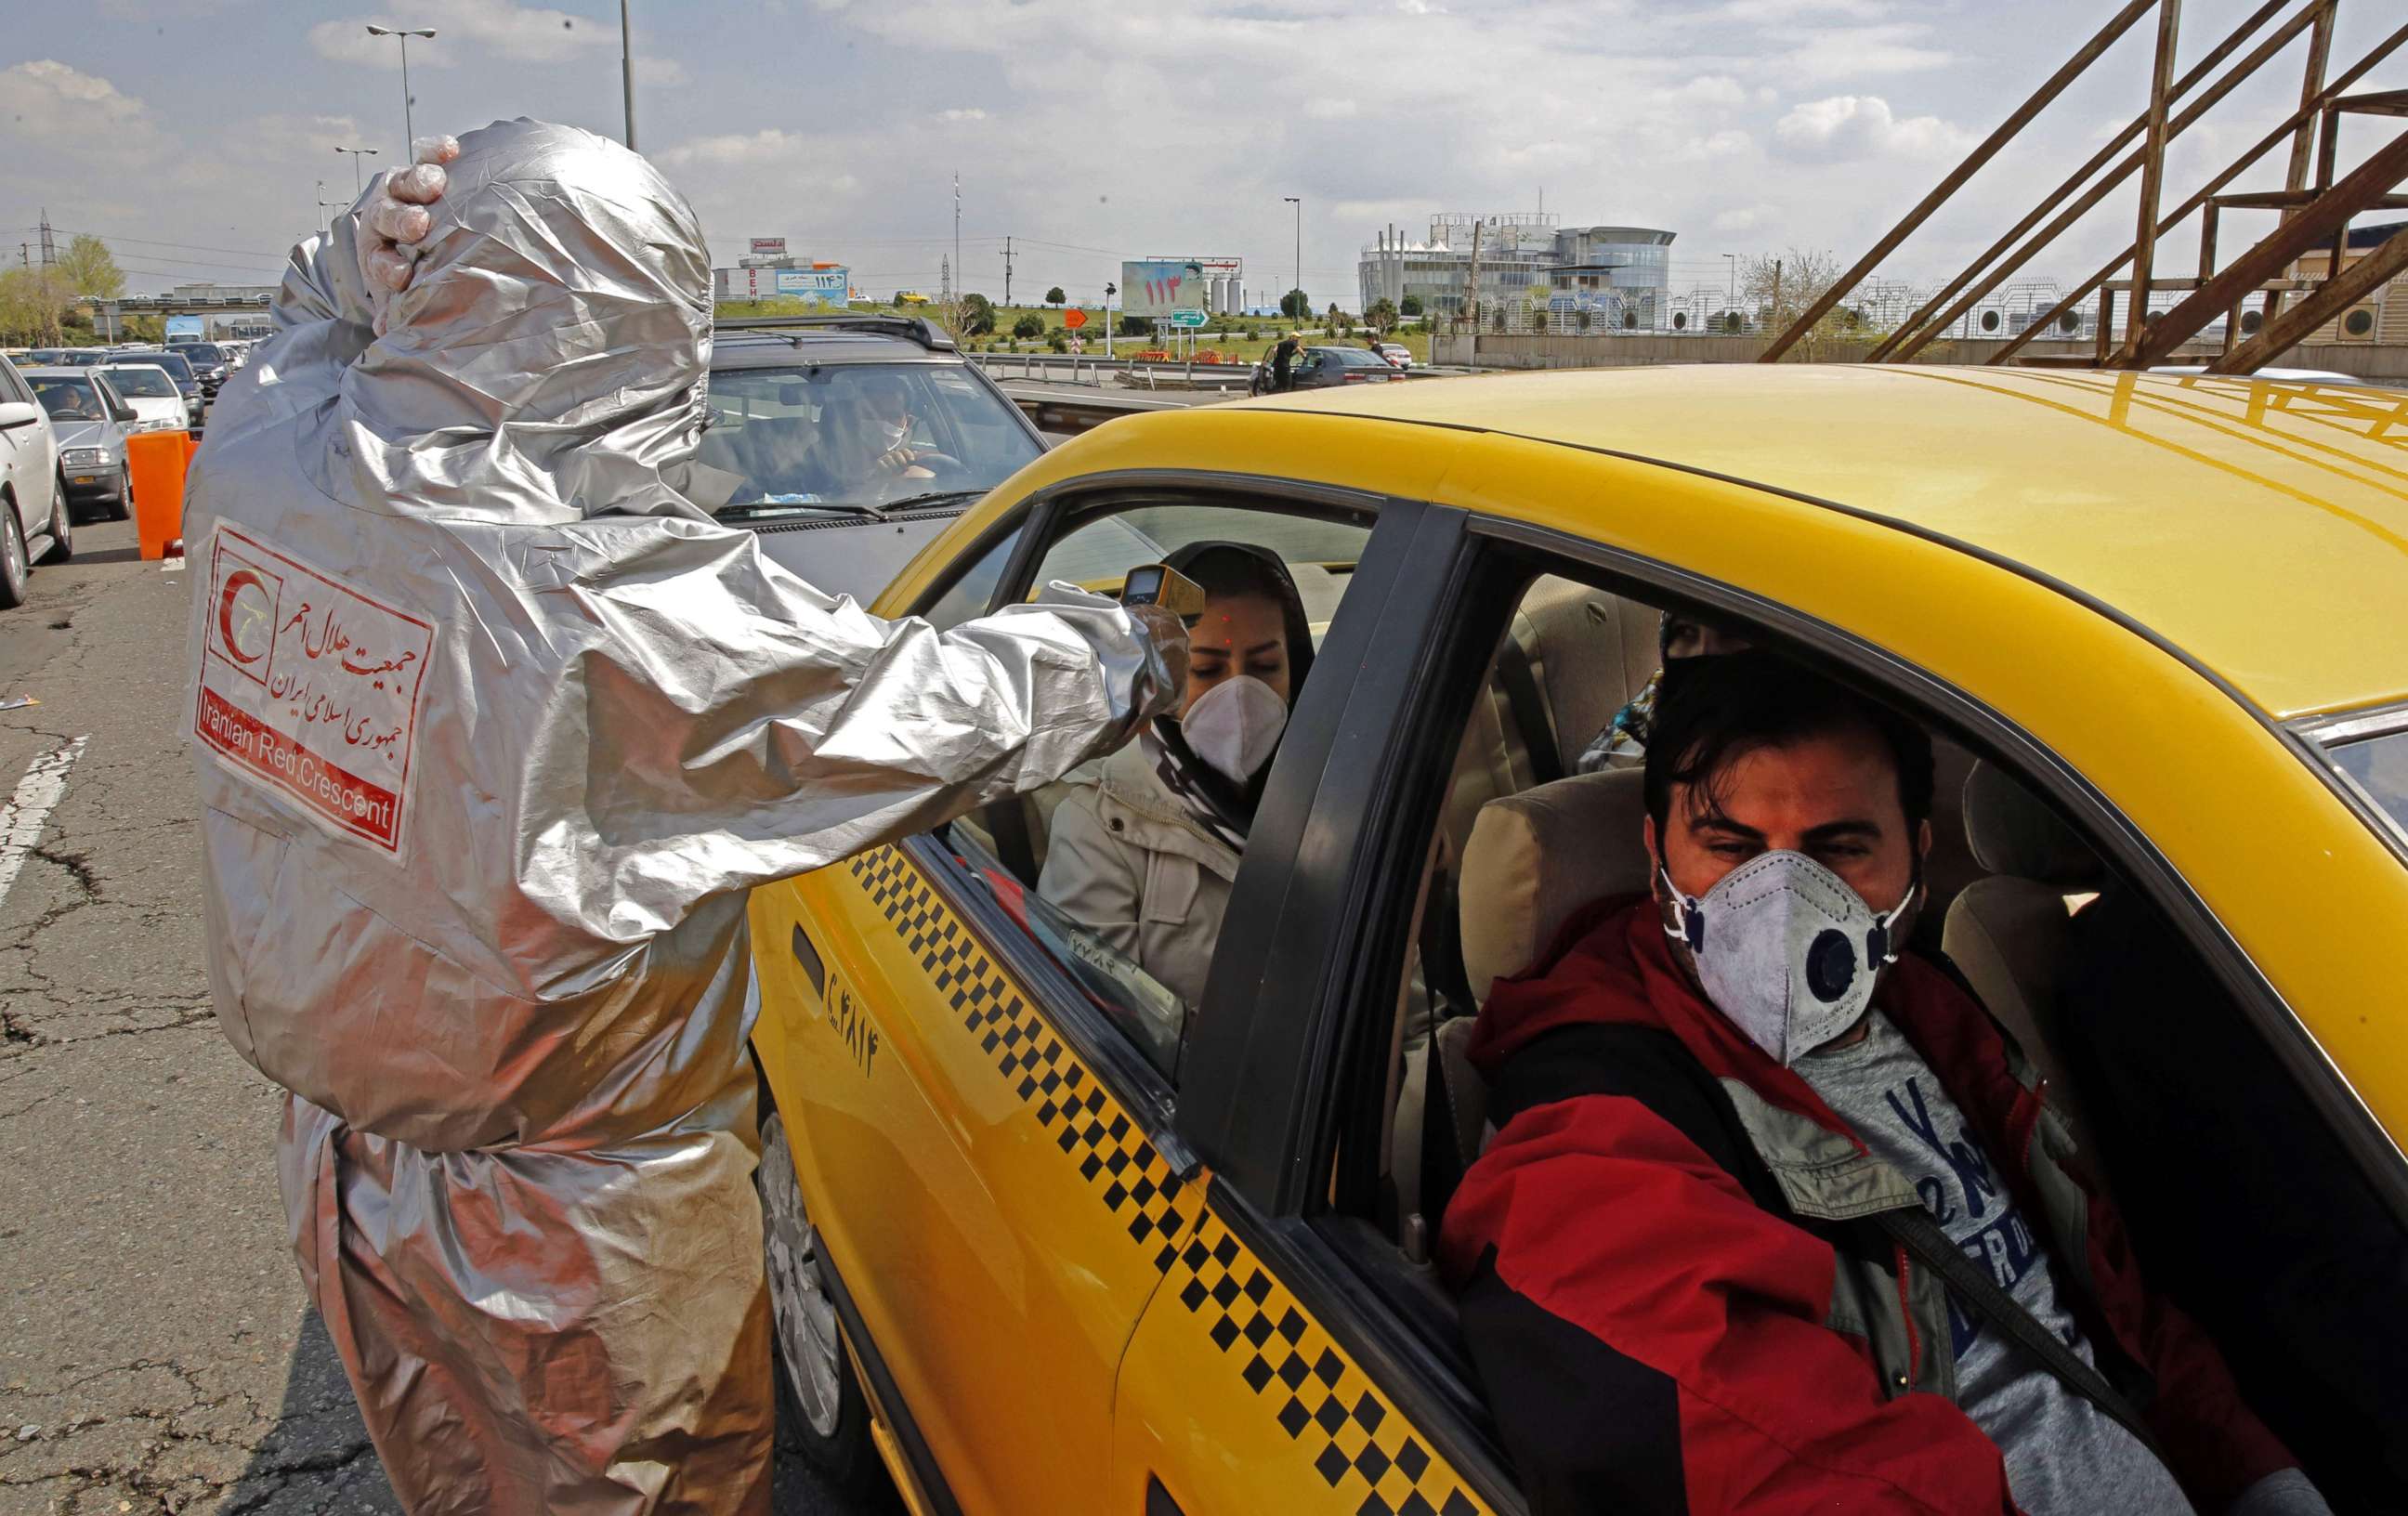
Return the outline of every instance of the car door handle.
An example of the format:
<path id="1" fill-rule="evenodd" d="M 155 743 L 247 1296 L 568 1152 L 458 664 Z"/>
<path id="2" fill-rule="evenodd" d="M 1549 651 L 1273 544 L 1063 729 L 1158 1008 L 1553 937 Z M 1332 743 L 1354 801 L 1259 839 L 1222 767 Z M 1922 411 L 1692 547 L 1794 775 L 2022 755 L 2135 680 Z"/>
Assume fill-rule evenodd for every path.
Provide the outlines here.
<path id="1" fill-rule="evenodd" d="M 810 980 L 814 994 L 824 995 L 825 987 L 825 968 L 821 955 L 798 924 L 792 929 L 790 949 L 794 956 Z"/>

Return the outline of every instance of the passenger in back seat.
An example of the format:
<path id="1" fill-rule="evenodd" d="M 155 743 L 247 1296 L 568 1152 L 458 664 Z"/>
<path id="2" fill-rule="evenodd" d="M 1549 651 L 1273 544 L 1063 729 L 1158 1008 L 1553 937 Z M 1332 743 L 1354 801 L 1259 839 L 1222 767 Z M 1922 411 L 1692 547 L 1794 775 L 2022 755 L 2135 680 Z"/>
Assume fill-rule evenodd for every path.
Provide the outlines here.
<path id="1" fill-rule="evenodd" d="M 1744 635 L 1684 611 L 1664 611 L 1659 629 L 1659 651 L 1663 663 L 1647 683 L 1586 746 L 1576 765 L 1576 772 L 1585 774 L 1620 766 L 1634 766 L 1643 762 L 1648 721 L 1663 678 L 1663 668 L 1678 659 L 1747 651 L 1753 644 Z"/>
<path id="2" fill-rule="evenodd" d="M 2138 1277 L 2114 1208 L 2091 1188 L 2070 1130 L 2042 1103 L 2035 1079 L 1965 990 L 1904 943 L 1930 840 L 1933 760 L 1928 737 L 1892 710 L 1759 650 L 1670 665 L 1647 734 L 1645 846 L 1655 865 L 1655 896 L 1602 902 L 1573 921 L 1549 962 L 1490 991 L 1470 1047 L 1498 1131 L 1448 1206 L 1440 1258 L 1461 1294 L 1462 1329 L 1534 1511 L 1862 1511 L 2214 1516 L 2329 1510 L 2283 1445 L 2246 1407 L 2214 1346 Z"/>
<path id="3" fill-rule="evenodd" d="M 1240 855 L 1287 717 L 1314 656 L 1306 612 L 1292 578 L 1277 554 L 1249 545 L 1207 542 L 1174 551 L 1166 562 L 1206 590 L 1206 609 L 1191 631 L 1188 685 L 1178 717 L 1163 717 L 1118 753 L 1073 771 L 1064 782 L 1075 788 L 1054 812 L 1038 892 L 1082 927 L 1129 957 L 1190 1008 L 1199 1003 Z"/>

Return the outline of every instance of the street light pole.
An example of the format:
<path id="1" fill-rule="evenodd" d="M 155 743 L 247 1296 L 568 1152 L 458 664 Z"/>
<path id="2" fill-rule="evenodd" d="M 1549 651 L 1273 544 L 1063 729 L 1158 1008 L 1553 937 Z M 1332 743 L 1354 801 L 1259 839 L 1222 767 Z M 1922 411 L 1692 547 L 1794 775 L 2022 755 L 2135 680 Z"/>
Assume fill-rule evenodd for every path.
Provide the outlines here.
<path id="1" fill-rule="evenodd" d="M 1722 254 L 1729 266 L 1729 282 L 1728 298 L 1735 306 L 1736 296 L 1736 255 L 1727 252 Z"/>
<path id="2" fill-rule="evenodd" d="M 637 148 L 631 32 L 628 0 L 621 0 L 623 41 L 623 89 L 624 103 L 624 144 L 632 151 Z"/>
<path id="3" fill-rule="evenodd" d="M 355 195 L 360 192 L 362 187 L 360 157 L 378 155 L 379 150 L 337 147 L 334 150 L 339 154 L 349 154 L 353 157 L 355 173 Z"/>
<path id="4" fill-rule="evenodd" d="M 399 40 L 405 99 L 405 159 L 411 155 L 415 149 L 414 125 L 407 64 L 407 41 L 413 36 L 431 40 L 437 35 L 434 29 L 397 29 L 384 27 L 370 23 L 366 28 L 369 35 L 377 36 L 394 36 Z"/>
<path id="5" fill-rule="evenodd" d="M 1301 198 L 1294 196 L 1283 197 L 1284 202 L 1296 207 L 1296 281 L 1294 289 L 1301 294 L 1301 263 L 1300 245 Z M 1303 312 L 1300 308 L 1296 317 L 1301 322 Z M 1286 304 L 1282 301 L 1283 309 Z M 1299 300 L 1300 307 L 1305 303 Z"/>

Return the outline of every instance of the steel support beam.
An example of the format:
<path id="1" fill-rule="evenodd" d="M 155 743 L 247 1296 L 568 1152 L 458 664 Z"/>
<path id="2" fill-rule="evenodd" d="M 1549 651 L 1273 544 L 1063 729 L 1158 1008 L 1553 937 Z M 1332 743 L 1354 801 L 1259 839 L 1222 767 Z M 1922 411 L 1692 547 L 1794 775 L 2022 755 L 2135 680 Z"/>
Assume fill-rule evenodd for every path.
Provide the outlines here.
<path id="1" fill-rule="evenodd" d="M 2307 298 L 2266 322 L 2255 336 L 2208 364 L 2207 372 L 2216 374 L 2248 374 L 2291 348 L 2359 300 L 2408 268 L 2408 232 L 2392 236 L 2366 256 L 2354 263 Z"/>
<path id="2" fill-rule="evenodd" d="M 1971 307 L 2052 243 L 2143 165 L 2144 150 L 2132 153 L 2035 234 L 1934 322 L 1899 342 L 1894 354 L 1899 361 L 1909 358 L 1941 336 Z M 2180 136 L 2275 55 L 2309 24 L 2314 12 L 2304 9 L 2261 42 L 2171 122 L 2167 135 L 2168 141 Z M 2159 236 L 2178 223 L 2184 212 L 2159 222 Z M 2129 246 L 2117 260 L 2118 265 L 2133 254 Z"/>
<path id="3" fill-rule="evenodd" d="M 2055 190 L 1867 354 L 1865 362 L 1883 362 L 1896 347 L 1923 327 L 1932 315 L 1973 280 L 2000 256 L 2142 135 L 2150 125 L 2150 112 L 2143 110 Z M 2172 97 L 2185 96 L 2291 0 L 2271 0 L 2244 20 L 2172 87 Z"/>
<path id="4" fill-rule="evenodd" d="M 2147 331 L 2138 349 L 2127 352 L 2123 366 L 2140 368 L 2155 365 L 2243 293 L 2264 282 L 2322 238 L 2344 232 L 2350 218 L 2408 178 L 2408 131 L 2403 131 L 2357 168 L 2172 309 L 2159 325 Z M 2263 328 L 2253 343 L 2266 336 Z"/>
<path id="5" fill-rule="evenodd" d="M 2128 0 L 2127 4 L 2065 64 L 1851 268 L 1838 279 L 1770 345 L 1758 362 L 1775 362 L 1951 196 L 2159 0 Z"/>
<path id="6" fill-rule="evenodd" d="M 2408 42 L 2408 26 L 2401 27 L 2372 48 L 2339 78 L 2237 158 L 2160 222 L 2157 230 L 2161 236 L 2240 177 L 2302 123 L 2314 121 L 2316 113 Z M 2129 257 L 2131 250 L 2128 246 L 2080 284 L 2035 323 L 2008 341 L 1987 363 L 1992 365 L 2007 365 L 2014 354 L 2102 286 Z"/>
<path id="7" fill-rule="evenodd" d="M 2180 0 L 2162 0 L 2153 75 L 2148 131 L 2141 174 L 2140 201 L 2126 329 L 2125 354 L 2135 355 L 2144 340 L 2162 182 L 2164 152 L 2168 138 L 2167 107 L 2177 46 Z"/>

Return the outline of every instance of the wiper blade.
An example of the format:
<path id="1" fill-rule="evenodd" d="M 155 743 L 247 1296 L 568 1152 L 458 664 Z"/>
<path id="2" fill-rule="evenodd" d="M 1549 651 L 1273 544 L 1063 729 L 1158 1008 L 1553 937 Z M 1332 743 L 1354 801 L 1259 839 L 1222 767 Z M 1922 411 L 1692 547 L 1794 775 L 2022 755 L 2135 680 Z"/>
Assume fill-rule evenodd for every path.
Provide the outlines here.
<path id="1" fill-rule="evenodd" d="M 980 488 L 969 488 L 928 492 L 884 502 L 877 509 L 882 515 L 905 509 L 924 508 L 951 501 L 974 499 L 987 493 L 986 490 Z"/>
<path id="2" fill-rule="evenodd" d="M 804 511 L 820 511 L 864 516 L 872 519 L 881 519 L 884 507 L 864 502 L 815 499 L 808 500 L 762 500 L 726 505 L 714 511 L 715 518 L 723 521 L 738 520 Z"/>

